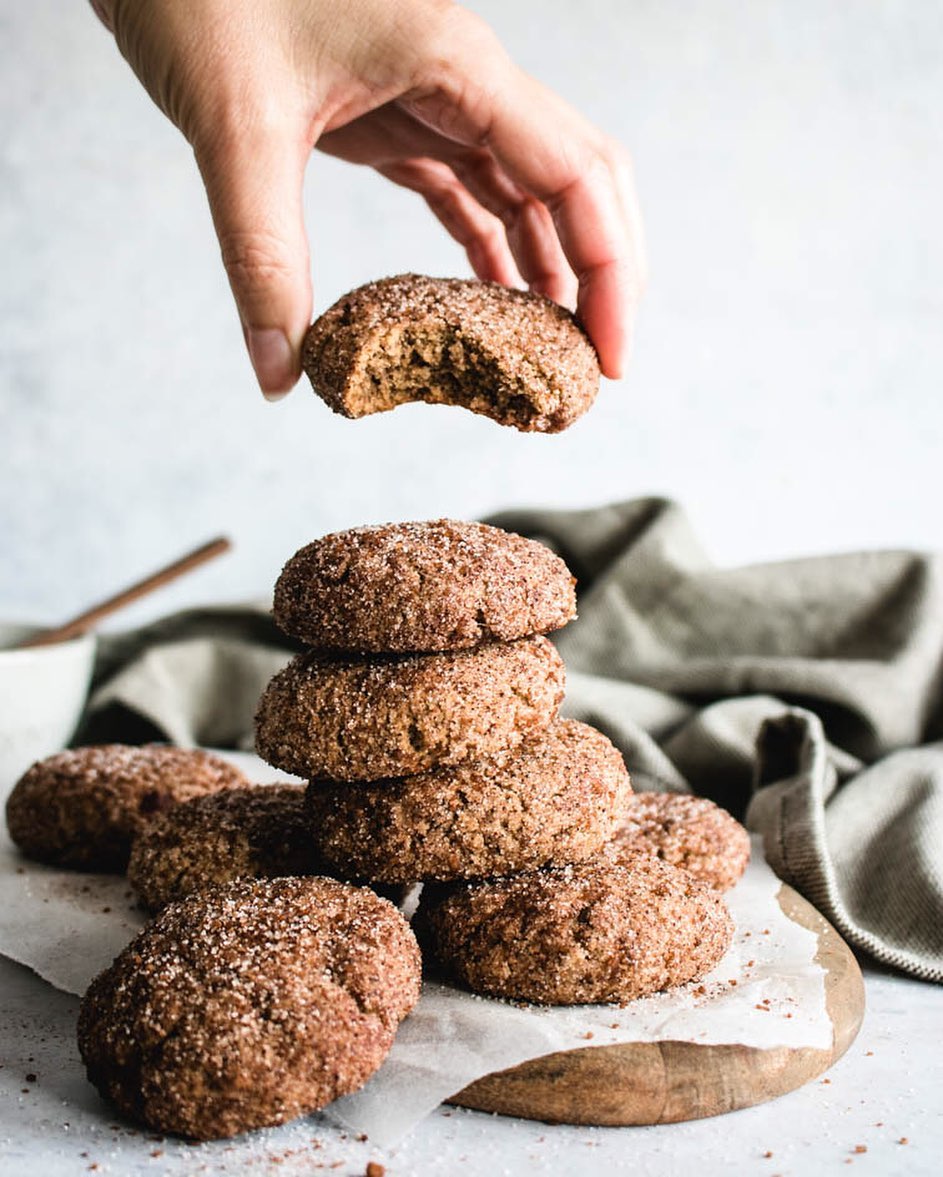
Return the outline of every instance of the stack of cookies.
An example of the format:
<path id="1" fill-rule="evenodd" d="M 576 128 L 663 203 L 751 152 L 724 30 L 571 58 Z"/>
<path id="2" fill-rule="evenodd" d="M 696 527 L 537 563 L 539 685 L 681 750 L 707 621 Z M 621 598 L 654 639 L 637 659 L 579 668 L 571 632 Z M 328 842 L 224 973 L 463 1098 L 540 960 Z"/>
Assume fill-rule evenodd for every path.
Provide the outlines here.
<path id="1" fill-rule="evenodd" d="M 622 757 L 605 736 L 588 725 L 557 717 L 564 687 L 564 664 L 546 636 L 575 615 L 574 581 L 562 560 L 538 543 L 484 525 L 441 521 L 352 530 L 317 540 L 290 559 L 276 587 L 275 616 L 284 630 L 310 647 L 267 685 L 257 714 L 257 747 L 271 763 L 308 779 L 305 785 L 253 786 L 233 767 L 203 752 L 153 746 L 80 748 L 32 766 L 6 805 L 9 831 L 25 854 L 53 864 L 126 872 L 144 906 L 159 913 L 91 985 L 81 1004 L 77 1042 L 91 1080 L 122 1112 L 159 1130 L 207 1140 L 286 1121 L 359 1088 L 381 1063 L 420 991 L 420 957 L 475 993 L 541 1003 L 622 1002 L 698 978 L 721 959 L 733 930 L 721 893 L 742 874 L 749 850 L 747 835 L 731 817 L 703 798 L 633 795 Z M 412 932 L 400 911 L 364 886 L 395 887 L 424 883 Z"/>
<path id="2" fill-rule="evenodd" d="M 6 809 L 11 834 L 26 853 L 50 863 L 124 871 L 144 907 L 155 912 L 194 895 L 256 878 L 261 895 L 274 877 L 332 875 L 395 895 L 412 882 L 425 883 L 415 924 L 428 960 L 476 992 L 548 1003 L 626 1000 L 700 976 L 723 954 L 732 928 L 719 893 L 738 879 L 750 848 L 743 828 L 706 799 L 632 794 L 621 756 L 604 735 L 585 724 L 557 717 L 565 680 L 562 662 L 546 635 L 575 616 L 574 581 L 562 560 L 539 544 L 485 525 L 440 521 L 360 529 L 328 536 L 301 550 L 286 566 L 275 592 L 278 624 L 310 647 L 269 684 L 258 709 L 258 748 L 267 760 L 310 781 L 310 785 L 251 785 L 236 769 L 204 753 L 163 747 L 76 749 L 34 766 L 19 783 Z"/>
<path id="3" fill-rule="evenodd" d="M 256 714 L 256 750 L 271 764 L 309 780 L 306 798 L 312 850 L 334 876 L 378 884 L 425 883 L 415 927 L 428 957 L 472 991 L 548 1003 L 625 1000 L 693 979 L 714 965 L 728 945 L 733 928 L 719 892 L 671 864 L 612 841 L 623 820 L 632 789 L 620 754 L 604 735 L 585 724 L 557 717 L 564 689 L 564 665 L 546 635 L 575 617 L 574 580 L 561 559 L 534 541 L 480 524 L 441 520 L 365 528 L 329 535 L 303 548 L 287 563 L 275 588 L 275 618 L 281 629 L 309 647 L 269 683 Z"/>

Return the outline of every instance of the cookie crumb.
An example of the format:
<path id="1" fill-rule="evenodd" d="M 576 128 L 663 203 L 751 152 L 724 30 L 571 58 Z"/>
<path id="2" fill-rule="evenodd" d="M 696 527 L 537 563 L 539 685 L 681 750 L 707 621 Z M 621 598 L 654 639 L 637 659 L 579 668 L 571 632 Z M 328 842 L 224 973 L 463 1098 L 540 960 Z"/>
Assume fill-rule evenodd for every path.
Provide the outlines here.
<path id="1" fill-rule="evenodd" d="M 909 1144 L 909 1137 L 903 1136 L 898 1140 L 898 1144 L 905 1145 Z"/>
<path id="2" fill-rule="evenodd" d="M 374 1161 L 367 1162 L 365 1177 L 384 1177 L 385 1171 L 385 1167 L 381 1164 Z"/>

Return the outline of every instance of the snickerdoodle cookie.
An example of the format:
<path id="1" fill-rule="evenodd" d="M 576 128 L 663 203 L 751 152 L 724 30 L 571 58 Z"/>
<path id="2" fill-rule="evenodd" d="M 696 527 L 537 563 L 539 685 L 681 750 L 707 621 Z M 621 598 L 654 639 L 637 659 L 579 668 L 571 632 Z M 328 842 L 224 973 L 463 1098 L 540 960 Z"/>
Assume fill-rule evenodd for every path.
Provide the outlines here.
<path id="1" fill-rule="evenodd" d="M 494 996 L 550 1004 L 624 1002 L 702 977 L 721 959 L 733 936 L 733 923 L 718 891 L 648 853 L 622 864 L 603 862 L 583 863 L 488 881 L 424 887 L 414 925 L 421 942 L 450 976 L 473 991 Z"/>
<path id="2" fill-rule="evenodd" d="M 276 767 L 304 777 L 344 781 L 369 780 L 407 775 L 512 748 L 555 717 L 564 692 L 564 666 L 549 639 L 540 636 L 448 653 L 329 660 L 313 654 L 298 656 L 266 686 L 256 714 L 256 747 L 259 754 Z"/>
<path id="3" fill-rule="evenodd" d="M 563 561 L 545 546 L 533 540 L 483 524 L 443 519 L 358 528 L 328 535 L 305 546 L 288 561 L 275 586 L 274 617 L 281 630 L 315 648 L 361 652 L 441 651 L 473 647 L 492 640 L 506 641 L 559 628 L 576 616 L 575 582 Z"/>
<path id="4" fill-rule="evenodd" d="M 599 363 L 593 345 L 571 313 L 543 296 L 477 280 L 432 278 L 412 273 L 371 282 L 343 296 L 310 327 L 303 343 L 303 365 L 317 394 L 337 413 L 352 418 L 389 410 L 409 401 L 457 405 L 523 431 L 557 432 L 566 428 L 591 406 L 599 390 Z"/>
<path id="5" fill-rule="evenodd" d="M 82 1000 L 78 1028 L 79 1049 L 91 1082 L 123 1113 L 155 1130 L 200 1139 L 228 1137 L 258 1127 L 284 1123 L 359 1088 L 384 1060 L 400 1021 L 416 1003 L 420 986 L 420 959 L 415 939 L 399 911 L 371 891 L 316 877 L 239 881 L 190 896 L 165 908 L 92 984 Z"/>
<path id="6" fill-rule="evenodd" d="M 120 872 L 125 870 L 133 837 L 160 813 L 188 799 L 249 783 L 241 771 L 219 758 L 204 752 L 154 744 L 141 746 L 113 745 L 87 746 L 59 753 L 33 765 L 17 783 L 7 801 L 6 818 L 10 836 L 24 854 L 43 862 L 83 869 Z"/>
<path id="7" fill-rule="evenodd" d="M 361 877 L 384 883 L 481 878 L 583 860 L 593 856 L 610 837 L 632 789 L 621 755 L 603 734 L 574 720 L 558 720 L 523 742 L 516 750 L 390 781 L 331 785 L 314 780 L 307 791 L 312 844 L 331 868 L 345 877 Z"/>
<path id="8" fill-rule="evenodd" d="M 156 818 L 133 841 L 127 870 L 129 882 L 144 906 L 153 912 L 193 891 L 245 877 L 250 878 L 321 874 L 324 865 L 313 851 L 305 811 L 303 785 L 279 784 L 275 785 L 251 785 L 193 799 Z"/>
<path id="9" fill-rule="evenodd" d="M 750 855 L 749 833 L 728 812 L 707 799 L 672 793 L 641 793 L 628 796 L 620 816 L 620 824 L 607 851 L 608 857 L 618 862 L 645 850 L 674 865 L 682 867 L 696 877 L 720 890 L 730 889 L 742 875 Z"/>

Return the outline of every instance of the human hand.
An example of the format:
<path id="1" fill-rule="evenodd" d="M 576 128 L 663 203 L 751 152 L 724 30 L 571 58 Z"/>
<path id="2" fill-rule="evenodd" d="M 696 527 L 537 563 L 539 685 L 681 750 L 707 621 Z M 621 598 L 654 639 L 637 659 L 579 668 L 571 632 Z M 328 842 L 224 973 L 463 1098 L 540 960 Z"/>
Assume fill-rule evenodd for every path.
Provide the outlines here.
<path id="1" fill-rule="evenodd" d="M 463 245 L 476 276 L 512 285 L 519 282 L 577 310 L 609 378 L 621 376 L 628 350 L 631 322 L 645 277 L 641 226 L 628 157 L 623 149 L 512 63 L 487 25 L 450 0 L 91 0 L 129 63 L 157 105 L 188 138 L 198 162 L 253 367 L 265 396 L 276 399 L 290 390 L 300 374 L 300 344 L 312 316 L 312 293 L 302 199 L 304 170 L 312 148 L 372 167 L 394 182 L 420 193 L 449 233 Z"/>

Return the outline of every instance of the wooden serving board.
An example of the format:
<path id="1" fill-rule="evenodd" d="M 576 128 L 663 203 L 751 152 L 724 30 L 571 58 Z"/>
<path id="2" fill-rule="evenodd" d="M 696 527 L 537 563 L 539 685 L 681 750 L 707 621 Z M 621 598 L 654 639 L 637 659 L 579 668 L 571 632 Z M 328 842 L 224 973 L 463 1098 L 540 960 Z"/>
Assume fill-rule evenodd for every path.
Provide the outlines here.
<path id="1" fill-rule="evenodd" d="M 833 1029 L 831 1049 L 797 1048 L 762 1049 L 740 1045 L 704 1045 L 675 1041 L 590 1047 L 551 1054 L 484 1077 L 465 1088 L 447 1102 L 475 1109 L 556 1123 L 620 1126 L 668 1123 L 713 1116 L 763 1102 L 804 1085 L 824 1072 L 847 1050 L 858 1033 L 864 1012 L 864 989 L 860 970 L 852 952 L 832 926 L 799 894 L 783 883 L 777 899 L 788 918 L 818 934 L 817 962 L 825 969 L 826 1006 Z"/>

